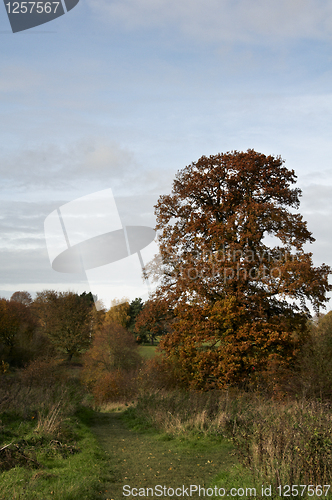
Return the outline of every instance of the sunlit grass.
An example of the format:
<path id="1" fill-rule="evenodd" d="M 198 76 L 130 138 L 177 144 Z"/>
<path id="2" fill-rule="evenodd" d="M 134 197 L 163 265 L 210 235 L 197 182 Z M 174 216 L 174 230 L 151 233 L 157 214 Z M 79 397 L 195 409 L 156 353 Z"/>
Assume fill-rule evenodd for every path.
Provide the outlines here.
<path id="1" fill-rule="evenodd" d="M 145 346 L 139 346 L 139 352 L 142 357 L 146 359 L 150 359 L 154 357 L 156 353 L 156 350 L 157 346 L 147 345 L 143 345 Z"/>

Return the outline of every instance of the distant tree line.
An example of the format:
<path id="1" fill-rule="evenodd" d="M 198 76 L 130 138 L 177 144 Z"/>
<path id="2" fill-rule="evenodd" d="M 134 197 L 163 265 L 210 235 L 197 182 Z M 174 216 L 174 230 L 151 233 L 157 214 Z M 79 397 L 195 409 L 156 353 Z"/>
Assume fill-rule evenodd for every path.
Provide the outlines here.
<path id="1" fill-rule="evenodd" d="M 86 351 L 91 346 L 94 335 L 102 326 L 114 323 L 119 325 L 131 333 L 132 337 L 138 344 L 146 342 L 154 344 L 157 337 L 164 333 L 165 329 L 161 318 L 157 317 L 152 321 L 149 301 L 144 304 L 140 297 L 130 302 L 125 299 L 114 299 L 109 310 L 102 307 L 97 310 L 94 304 L 95 300 L 91 292 L 79 294 L 70 291 L 62 292 L 51 290 L 46 290 L 37 293 L 34 301 L 28 291 L 16 291 L 9 300 L 4 298 L 0 298 L 0 361 L 15 366 L 22 366 L 37 357 L 46 357 L 61 354 L 66 356 L 68 360 Z"/>

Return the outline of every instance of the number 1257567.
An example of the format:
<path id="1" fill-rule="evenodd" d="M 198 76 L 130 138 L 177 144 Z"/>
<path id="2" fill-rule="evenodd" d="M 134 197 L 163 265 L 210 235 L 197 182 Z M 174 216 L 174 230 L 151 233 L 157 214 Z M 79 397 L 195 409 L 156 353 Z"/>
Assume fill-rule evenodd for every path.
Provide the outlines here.
<path id="1" fill-rule="evenodd" d="M 326 497 L 330 489 L 330 485 L 281 485 L 277 487 L 278 495 L 286 497 L 289 496 L 301 496 L 308 495 L 306 496 Z"/>
<path id="2" fill-rule="evenodd" d="M 18 2 L 14 1 L 15 2 L 8 2 L 6 5 L 8 14 L 17 14 L 36 13 L 40 14 L 45 13 L 56 13 L 57 9 L 61 2 L 37 2 L 31 1 L 27 2 L 27 1 Z"/>

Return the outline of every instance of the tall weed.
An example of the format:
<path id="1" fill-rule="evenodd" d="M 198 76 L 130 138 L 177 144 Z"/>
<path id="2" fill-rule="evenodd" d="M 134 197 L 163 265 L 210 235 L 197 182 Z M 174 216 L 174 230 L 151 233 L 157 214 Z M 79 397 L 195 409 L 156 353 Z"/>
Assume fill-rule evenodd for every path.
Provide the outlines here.
<path id="1" fill-rule="evenodd" d="M 0 375 L 0 414 L 12 414 L 24 421 L 33 419 L 38 422 L 36 430 L 51 433 L 60 428 L 62 422 L 66 415 L 72 414 L 78 403 L 83 397 L 83 391 L 78 380 L 68 376 L 63 368 L 58 362 L 50 360 L 36 360 L 29 365 L 24 369 L 19 371 Z"/>
<path id="2" fill-rule="evenodd" d="M 267 481 L 274 485 L 284 484 L 330 484 L 332 468 L 332 415 L 330 409 L 320 403 L 306 402 L 294 402 L 278 405 L 274 402 L 262 401 L 255 405 L 251 405 L 235 419 L 231 435 L 236 445 L 243 462 L 260 481 Z"/>
<path id="3" fill-rule="evenodd" d="M 236 446 L 237 452 L 241 461 L 251 472 L 253 479 L 277 486 L 281 484 L 330 484 L 332 468 L 332 412 L 328 406 L 315 402 L 275 402 L 254 394 L 227 391 L 206 393 L 173 391 L 163 393 L 146 394 L 139 399 L 136 409 L 138 416 L 148 419 L 155 427 L 167 433 L 186 436 L 190 433 L 208 435 L 221 435 L 232 440 Z"/>

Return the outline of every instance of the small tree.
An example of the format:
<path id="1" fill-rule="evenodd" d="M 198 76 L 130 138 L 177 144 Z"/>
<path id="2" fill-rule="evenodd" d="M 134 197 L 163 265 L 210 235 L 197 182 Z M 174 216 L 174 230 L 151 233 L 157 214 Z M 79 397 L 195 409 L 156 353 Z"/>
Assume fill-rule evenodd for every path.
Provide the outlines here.
<path id="1" fill-rule="evenodd" d="M 32 301 L 32 298 L 29 292 L 25 291 L 17 291 L 13 293 L 10 299 L 10 300 L 18 302 L 28 306 L 31 305 Z"/>
<path id="2" fill-rule="evenodd" d="M 19 315 L 16 310 L 16 304 L 11 304 L 5 299 L 0 299 L 0 341 L 12 350 L 14 346 L 16 337 L 19 331 L 21 323 Z"/>
<path id="3" fill-rule="evenodd" d="M 134 334 L 135 330 L 135 325 L 137 318 L 142 310 L 144 306 L 144 304 L 141 298 L 135 298 L 130 304 L 129 314 L 130 318 L 129 324 L 128 327 L 129 331 L 133 332 Z"/>
<path id="4" fill-rule="evenodd" d="M 114 299 L 112 300 L 110 309 L 106 312 L 105 317 L 105 324 L 117 323 L 123 327 L 123 328 L 127 328 L 130 322 L 130 308 L 129 301 L 126 297 L 121 299 Z"/>
<path id="5" fill-rule="evenodd" d="M 36 322 L 32 315 L 29 307 L 22 302 L 13 300 L 0 299 L 0 356 L 15 364 L 22 364 L 31 356 L 32 342 L 36 327 Z"/>
<path id="6" fill-rule="evenodd" d="M 91 348 L 85 354 L 83 358 L 84 365 L 83 374 L 83 381 L 92 392 L 97 403 L 105 402 L 108 400 L 117 400 L 129 397 L 135 392 L 136 381 L 136 370 L 140 365 L 142 360 L 132 334 L 117 323 L 107 323 L 99 330 L 95 334 Z"/>
<path id="7" fill-rule="evenodd" d="M 99 330 L 95 334 L 91 347 L 84 356 L 85 364 L 90 366 L 91 370 L 97 373 L 109 372 L 116 369 L 130 370 L 135 368 L 141 363 L 141 358 L 138 351 L 138 347 L 135 342 L 132 335 L 120 325 L 116 323 L 110 323 L 105 325 Z"/>
<path id="8" fill-rule="evenodd" d="M 48 337 L 56 349 L 61 352 L 66 352 L 70 361 L 73 355 L 84 351 L 90 346 L 93 332 L 93 301 L 89 300 L 86 295 L 80 296 L 72 292 L 58 292 L 51 290 L 46 290 L 37 294 L 33 305 L 40 322 L 41 329 Z"/>
<path id="9" fill-rule="evenodd" d="M 169 324 L 172 316 L 169 311 L 165 302 L 156 300 L 157 301 L 148 300 L 138 315 L 136 319 L 134 331 L 143 339 L 148 339 L 153 346 L 155 341 L 155 340 L 165 334 L 169 331 Z"/>
<path id="10" fill-rule="evenodd" d="M 295 211 L 299 205 L 300 190 L 290 188 L 296 179 L 295 173 L 285 168 L 282 159 L 248 150 L 203 157 L 177 173 L 171 195 L 160 197 L 156 207 L 156 212 L 163 272 L 155 300 L 165 304 L 175 315 L 172 332 L 162 339 L 162 348 L 167 356 L 176 360 L 182 366 L 182 378 L 195 387 L 222 387 L 228 384 L 246 383 L 270 368 L 292 366 L 295 356 L 307 333 L 307 320 L 310 316 L 308 301 L 317 310 L 327 301 L 326 292 L 332 288 L 328 283 L 329 266 L 313 267 L 312 253 L 304 253 L 303 244 L 315 241 L 300 214 Z M 274 236 L 278 242 L 273 246 L 267 245 L 266 236 Z"/>

